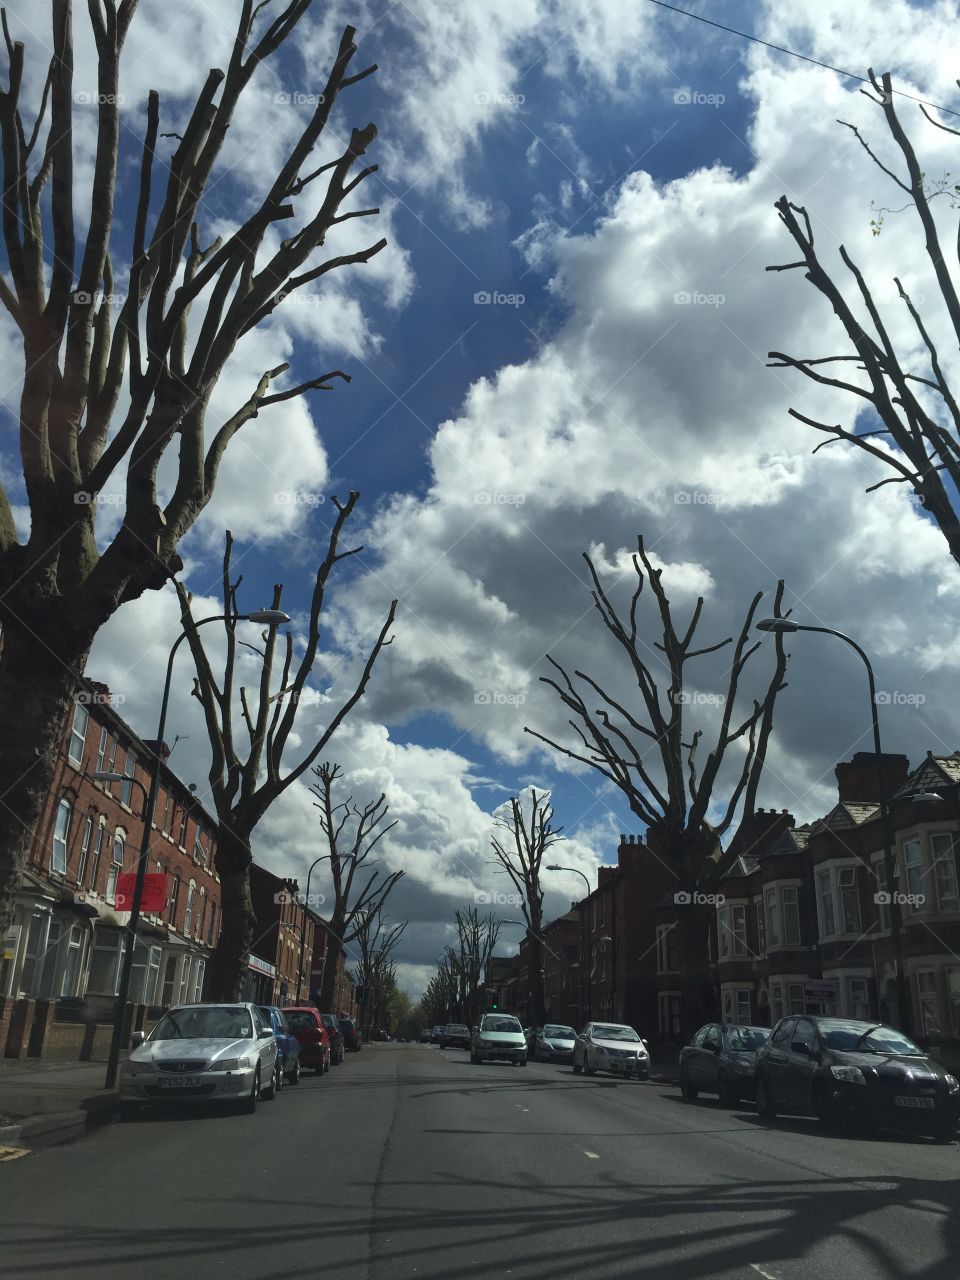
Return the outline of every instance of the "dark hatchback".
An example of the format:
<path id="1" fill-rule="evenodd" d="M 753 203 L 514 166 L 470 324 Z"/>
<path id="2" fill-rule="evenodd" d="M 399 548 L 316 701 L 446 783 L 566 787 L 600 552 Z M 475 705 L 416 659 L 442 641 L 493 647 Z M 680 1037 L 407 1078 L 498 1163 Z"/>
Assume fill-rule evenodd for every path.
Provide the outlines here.
<path id="1" fill-rule="evenodd" d="M 826 1127 L 833 1128 L 856 1120 L 879 1129 L 892 1128 L 930 1135 L 947 1142 L 956 1134 L 960 1088 L 956 1079 L 895 1028 L 871 1022 L 831 1017 L 790 1016 L 778 1022 L 769 1040 L 756 1054 L 756 1097 L 759 1116 L 772 1119 L 779 1111 L 818 1115 Z"/>
<path id="2" fill-rule="evenodd" d="M 734 1106 L 743 1098 L 753 1098 L 756 1057 L 759 1050 L 771 1035 L 770 1029 L 745 1025 L 710 1023 L 701 1028 L 680 1052 L 679 1063 L 680 1089 L 684 1099 L 693 1100 L 702 1091 L 718 1094 L 722 1106 Z"/>
<path id="3" fill-rule="evenodd" d="M 331 1013 L 320 1013 L 320 1017 L 327 1030 L 330 1043 L 331 1065 L 338 1065 L 343 1063 L 345 1051 L 344 1038 L 340 1028 L 339 1020 Z"/>
<path id="4" fill-rule="evenodd" d="M 348 1051 L 357 1052 L 361 1050 L 362 1044 L 359 1029 L 354 1021 L 348 1018 L 338 1018 L 339 1025 L 343 1038 L 345 1049 Z"/>

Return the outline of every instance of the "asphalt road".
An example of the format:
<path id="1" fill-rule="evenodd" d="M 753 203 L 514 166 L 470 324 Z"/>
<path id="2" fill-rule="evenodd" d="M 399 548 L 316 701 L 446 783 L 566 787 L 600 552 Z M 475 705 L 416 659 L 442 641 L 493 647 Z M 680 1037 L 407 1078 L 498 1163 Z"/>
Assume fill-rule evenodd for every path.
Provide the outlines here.
<path id="1" fill-rule="evenodd" d="M 683 1104 L 671 1085 L 579 1077 L 557 1066 L 472 1065 L 463 1051 L 393 1044 L 369 1046 L 323 1078 L 308 1077 L 252 1116 L 190 1113 L 118 1122 L 73 1145 L 43 1150 L 0 1166 L 0 1275 L 98 1280 L 185 1280 L 217 1276 L 275 1280 L 331 1275 L 340 1280 L 483 1280 L 487 1277 L 554 1280 L 649 1276 L 662 1280 L 822 1280 L 955 1280 L 960 1273 L 960 1146 L 893 1138 L 855 1139 L 823 1135 L 814 1120 L 761 1125 L 748 1105 L 726 1112 L 709 1100 Z"/>

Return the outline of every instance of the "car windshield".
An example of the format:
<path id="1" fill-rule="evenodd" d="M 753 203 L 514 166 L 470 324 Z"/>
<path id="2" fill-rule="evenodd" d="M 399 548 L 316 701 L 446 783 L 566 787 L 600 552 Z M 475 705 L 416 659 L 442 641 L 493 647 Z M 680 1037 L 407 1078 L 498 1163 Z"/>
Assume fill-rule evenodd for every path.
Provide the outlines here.
<path id="1" fill-rule="evenodd" d="M 468 1033 L 468 1028 L 463 1024 L 450 1024 L 445 1027 L 445 1032 L 447 1035 L 452 1034 L 464 1034 Z"/>
<path id="2" fill-rule="evenodd" d="M 164 1015 L 150 1034 L 151 1041 L 191 1038 L 205 1038 L 231 1040 L 253 1037 L 252 1021 L 248 1010 L 241 1006 L 208 1006 L 173 1009 Z"/>
<path id="3" fill-rule="evenodd" d="M 486 1032 L 503 1033 L 516 1032 L 522 1034 L 522 1027 L 516 1018 L 503 1016 L 503 1017 L 492 1018 L 486 1017 L 483 1020 L 481 1029 Z"/>
<path id="4" fill-rule="evenodd" d="M 843 1051 L 853 1051 L 902 1056 L 923 1056 L 923 1051 L 899 1031 L 889 1026 L 831 1019 L 818 1022 L 820 1033 L 828 1048 Z"/>
<path id="5" fill-rule="evenodd" d="M 593 1035 L 595 1039 L 618 1040 L 634 1042 L 641 1040 L 638 1034 L 631 1028 L 627 1026 L 602 1024 L 596 1024 L 593 1028 Z"/>
<path id="6" fill-rule="evenodd" d="M 317 1025 L 314 1016 L 307 1011 L 287 1011 L 286 1016 L 289 1026 L 293 1031 L 310 1030 L 315 1030 Z"/>
<path id="7" fill-rule="evenodd" d="M 725 1032 L 726 1046 L 731 1051 L 754 1051 L 758 1049 L 766 1042 L 770 1035 L 770 1029 L 743 1026 L 727 1027 Z"/>
<path id="8" fill-rule="evenodd" d="M 544 1038 L 564 1040 L 572 1040 L 576 1038 L 576 1034 L 572 1028 L 568 1026 L 556 1025 L 550 1025 L 544 1027 L 543 1032 Z"/>

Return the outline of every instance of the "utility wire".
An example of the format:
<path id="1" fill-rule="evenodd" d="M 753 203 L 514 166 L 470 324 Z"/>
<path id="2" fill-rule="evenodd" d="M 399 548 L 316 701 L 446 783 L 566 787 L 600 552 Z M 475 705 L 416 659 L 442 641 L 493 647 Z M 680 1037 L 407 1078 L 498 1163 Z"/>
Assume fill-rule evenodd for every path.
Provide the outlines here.
<path id="1" fill-rule="evenodd" d="M 664 9 L 692 19 L 752 42 L 834 72 L 838 75 L 858 81 L 864 84 L 871 84 L 868 78 L 836 67 L 783 46 L 778 45 L 697 14 L 682 9 L 663 0 L 649 0 L 647 1 Z M 960 112 L 916 97 L 899 89 L 892 89 L 893 93 L 913 101 L 959 118 Z"/>

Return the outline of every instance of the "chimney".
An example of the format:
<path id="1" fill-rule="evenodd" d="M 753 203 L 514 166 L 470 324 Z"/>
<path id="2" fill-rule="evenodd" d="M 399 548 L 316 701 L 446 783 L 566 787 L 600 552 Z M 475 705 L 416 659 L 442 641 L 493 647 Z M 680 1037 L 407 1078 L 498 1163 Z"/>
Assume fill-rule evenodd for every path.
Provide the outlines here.
<path id="1" fill-rule="evenodd" d="M 839 802 L 867 803 L 879 801 L 877 757 L 873 752 L 856 752 L 851 761 L 838 763 L 835 770 L 838 787 Z M 882 753 L 883 774 L 888 796 L 906 782 L 909 771 L 908 757 L 901 754 Z"/>

